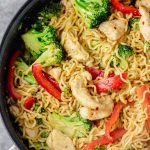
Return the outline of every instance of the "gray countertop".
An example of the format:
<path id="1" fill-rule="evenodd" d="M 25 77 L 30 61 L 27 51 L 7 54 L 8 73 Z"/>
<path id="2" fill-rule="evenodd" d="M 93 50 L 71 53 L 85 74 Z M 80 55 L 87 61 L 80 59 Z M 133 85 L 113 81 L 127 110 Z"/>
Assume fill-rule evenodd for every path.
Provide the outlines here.
<path id="1" fill-rule="evenodd" d="M 15 14 L 21 6 L 26 0 L 0 0 L 0 42 L 7 27 L 10 22 Z M 9 135 L 6 130 L 2 122 L 1 117 L 0 115 L 0 150 L 8 150 L 13 144 L 13 142 L 9 136 Z"/>

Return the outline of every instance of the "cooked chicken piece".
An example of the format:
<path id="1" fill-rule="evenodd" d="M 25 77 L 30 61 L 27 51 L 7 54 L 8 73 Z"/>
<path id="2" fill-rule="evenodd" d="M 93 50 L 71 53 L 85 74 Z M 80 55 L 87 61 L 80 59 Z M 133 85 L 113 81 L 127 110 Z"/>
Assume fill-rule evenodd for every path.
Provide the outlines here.
<path id="1" fill-rule="evenodd" d="M 145 6 L 149 11 L 150 9 L 150 0 L 141 0 L 140 5 Z"/>
<path id="2" fill-rule="evenodd" d="M 150 9 L 150 0 L 137 0 L 136 3 L 136 7 L 139 7 L 140 5 L 146 7 L 149 11 Z"/>
<path id="3" fill-rule="evenodd" d="M 105 96 L 107 97 L 102 101 L 101 99 L 100 107 L 98 109 L 94 109 L 94 110 L 87 107 L 81 107 L 80 110 L 80 114 L 83 118 L 91 120 L 96 120 L 105 118 L 109 116 L 110 116 L 111 113 L 113 109 L 114 105 L 113 101 L 112 100 L 109 96 Z"/>
<path id="4" fill-rule="evenodd" d="M 142 6 L 141 7 L 140 5 L 139 10 L 141 14 L 141 18 L 139 23 L 140 31 L 141 32 L 143 36 L 146 41 L 150 42 L 150 13 L 147 9 L 146 7 Z"/>
<path id="5" fill-rule="evenodd" d="M 88 71 L 84 71 L 81 73 L 80 74 L 81 77 L 86 79 L 88 81 L 92 80 L 92 76 L 91 75 Z"/>
<path id="6" fill-rule="evenodd" d="M 62 42 L 62 46 L 63 44 L 64 48 L 66 51 L 69 57 L 70 56 L 72 58 L 73 58 L 79 61 L 80 62 L 85 62 L 89 59 L 89 55 L 88 53 L 82 46 L 79 42 L 78 39 L 77 39 L 72 35 L 64 31 L 61 36 Z"/>
<path id="7" fill-rule="evenodd" d="M 59 67 L 51 68 L 51 67 L 47 69 L 46 72 L 51 75 L 55 80 L 56 78 L 56 81 L 59 81 L 61 73 L 62 73 L 62 69 Z"/>
<path id="8" fill-rule="evenodd" d="M 104 33 L 107 37 L 109 39 L 113 41 L 120 39 L 125 33 L 127 29 L 127 21 L 123 20 L 120 20 L 117 19 L 113 20 L 104 22 L 99 26 L 99 30 Z"/>
<path id="9" fill-rule="evenodd" d="M 92 109 L 95 109 L 99 107 L 99 103 L 95 101 L 93 97 L 90 94 L 88 90 L 86 85 L 87 83 L 87 79 L 91 79 L 90 78 L 92 79 L 91 75 L 87 72 L 85 71 L 84 75 L 83 73 L 79 75 L 78 75 L 74 78 L 71 80 L 70 79 L 70 84 L 73 96 L 75 97 L 77 101 L 79 101 L 82 106 L 88 107 Z"/>
<path id="10" fill-rule="evenodd" d="M 31 129 L 29 128 L 25 128 L 25 131 L 27 135 L 31 138 L 36 138 L 38 135 L 38 131 L 39 133 L 38 128 Z"/>
<path id="11" fill-rule="evenodd" d="M 55 129 L 49 134 L 49 135 L 46 141 L 47 144 L 50 149 L 51 150 L 75 150 L 75 148 L 71 139 L 61 132 Z"/>

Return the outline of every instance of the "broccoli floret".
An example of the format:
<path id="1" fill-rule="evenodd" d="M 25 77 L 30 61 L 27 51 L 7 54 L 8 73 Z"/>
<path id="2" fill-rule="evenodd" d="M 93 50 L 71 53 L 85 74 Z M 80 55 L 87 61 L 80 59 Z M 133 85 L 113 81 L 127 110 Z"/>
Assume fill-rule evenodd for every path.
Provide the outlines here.
<path id="1" fill-rule="evenodd" d="M 49 1 L 42 9 L 38 14 L 37 12 L 37 14 L 33 19 L 33 24 L 31 25 L 33 29 L 37 30 L 35 31 L 39 31 L 43 30 L 43 29 L 44 26 L 48 26 L 50 21 L 52 17 L 56 16 L 60 16 L 59 15 L 61 11 L 61 6 L 60 2 L 56 3 Z"/>
<path id="2" fill-rule="evenodd" d="M 60 3 L 56 3 L 48 2 L 46 6 L 34 17 L 33 22 L 31 26 L 26 33 L 25 32 L 22 36 L 23 41 L 27 50 L 25 53 L 24 58 L 25 62 L 30 65 L 35 62 L 38 62 L 43 64 L 43 67 L 46 66 L 54 65 L 60 63 L 63 57 L 63 53 L 61 45 L 57 42 L 56 35 L 56 29 L 52 26 L 49 25 L 49 23 L 50 19 L 54 16 L 58 16 L 59 15 L 61 10 L 61 6 Z M 28 71 L 28 72 L 31 71 L 31 66 Z"/>
<path id="3" fill-rule="evenodd" d="M 84 21 L 88 28 L 93 28 L 97 26 L 99 24 L 107 19 L 109 15 L 109 0 L 87 0 L 89 1 L 85 0 L 74 0 L 74 6 L 78 13 L 82 16 Z"/>
<path id="4" fill-rule="evenodd" d="M 26 49 L 31 53 L 32 57 L 32 58 L 34 61 L 46 50 L 45 46 L 49 45 L 51 42 L 55 40 L 55 36 L 56 30 L 51 26 L 44 26 L 43 30 L 42 31 L 38 31 L 34 29 L 33 28 L 28 31 L 24 34 L 23 33 L 22 38 L 25 44 Z"/>
<path id="5" fill-rule="evenodd" d="M 16 69 L 22 71 L 23 72 L 27 72 L 25 71 L 29 69 L 29 66 L 24 62 L 22 58 L 19 58 L 16 62 Z M 37 84 L 37 83 L 32 73 L 33 72 L 30 72 L 26 75 L 24 75 L 24 78 L 28 83 L 33 84 Z"/>
<path id="6" fill-rule="evenodd" d="M 132 47 L 128 46 L 129 45 L 120 44 L 118 47 L 118 52 L 119 56 L 125 59 L 129 58 L 132 54 L 133 55 L 134 52 Z"/>
<path id="7" fill-rule="evenodd" d="M 43 67 L 45 67 L 53 65 L 60 63 L 63 58 L 63 51 L 61 46 L 58 41 L 57 43 L 56 37 L 55 35 L 56 31 L 52 26 L 48 26 L 44 28 L 43 32 L 35 31 L 37 30 L 32 29 L 23 35 L 22 36 L 23 39 L 25 43 L 26 47 L 31 55 L 33 56 L 29 57 L 29 54 L 24 56 L 28 59 L 32 59 L 34 63 L 39 63 L 43 64 Z M 29 73 L 31 70 L 31 66 L 28 71 Z"/>
<path id="8" fill-rule="evenodd" d="M 37 125 L 39 125 L 43 124 L 43 119 L 41 118 L 35 118 L 36 120 Z"/>
<path id="9" fill-rule="evenodd" d="M 124 70 L 126 70 L 128 66 L 128 62 L 127 59 L 132 55 L 133 55 L 134 52 L 132 47 L 129 46 L 124 44 L 120 44 L 118 47 L 118 56 L 115 54 L 113 57 L 111 62 L 110 63 L 110 67 L 119 66 Z"/>
<path id="10" fill-rule="evenodd" d="M 79 114 L 77 113 L 75 113 L 70 116 L 62 116 L 59 114 L 54 112 L 50 115 L 49 115 L 48 119 L 52 127 L 58 130 L 59 130 L 65 134 L 72 138 L 73 137 L 79 138 L 81 137 L 85 137 L 88 131 L 90 131 L 92 126 L 92 123 L 88 120 L 81 118 Z"/>
<path id="11" fill-rule="evenodd" d="M 41 63 L 43 67 L 47 67 L 49 66 L 58 64 L 62 61 L 63 57 L 63 52 L 62 48 L 58 42 L 54 42 L 50 44 L 45 52 L 44 51 L 41 55 L 34 63 Z"/>
<path id="12" fill-rule="evenodd" d="M 132 28 L 133 28 L 135 24 L 139 23 L 140 19 L 141 18 L 135 17 L 133 19 L 132 17 L 129 21 L 129 27 Z"/>
<path id="13" fill-rule="evenodd" d="M 49 136 L 49 132 L 48 131 L 44 131 L 39 135 L 43 138 L 47 138 Z"/>
<path id="14" fill-rule="evenodd" d="M 59 16 L 59 15 L 61 11 L 61 6 L 60 2 L 56 3 L 52 2 L 49 2 L 46 6 L 45 4 L 45 8 L 44 6 L 40 12 L 39 12 L 37 16 L 41 23 L 44 23 L 44 25 L 48 25 L 50 20 L 53 16 Z"/>

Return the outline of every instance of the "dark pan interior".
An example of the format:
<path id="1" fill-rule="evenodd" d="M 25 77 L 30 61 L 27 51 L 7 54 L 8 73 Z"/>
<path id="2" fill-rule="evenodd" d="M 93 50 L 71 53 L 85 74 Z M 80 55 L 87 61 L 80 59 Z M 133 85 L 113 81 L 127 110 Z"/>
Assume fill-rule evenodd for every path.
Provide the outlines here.
<path id="1" fill-rule="evenodd" d="M 0 49 L 0 111 L 5 125 L 10 135 L 16 144 L 20 149 L 21 150 L 27 150 L 28 148 L 27 144 L 24 144 L 21 138 L 20 139 L 20 134 L 15 123 L 12 122 L 14 121 L 9 112 L 6 100 L 6 85 L 7 69 L 8 63 L 11 56 L 13 52 L 17 49 L 21 49 L 20 39 L 18 29 L 20 26 L 21 25 L 25 28 L 29 25 L 32 20 L 33 16 L 48 2 L 51 0 L 28 0 L 22 7 L 18 12 L 8 27 L 1 44 Z M 52 0 L 55 2 L 58 0 Z"/>

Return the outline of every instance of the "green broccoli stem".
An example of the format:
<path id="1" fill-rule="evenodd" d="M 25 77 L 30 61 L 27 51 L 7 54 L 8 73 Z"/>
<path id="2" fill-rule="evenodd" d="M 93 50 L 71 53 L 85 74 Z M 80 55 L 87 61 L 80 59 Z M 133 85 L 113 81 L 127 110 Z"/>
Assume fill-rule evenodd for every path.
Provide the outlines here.
<path id="1" fill-rule="evenodd" d="M 22 58 L 19 58 L 16 62 L 16 70 L 20 70 L 24 76 L 24 80 L 25 80 L 29 83 L 35 85 L 33 84 L 37 84 L 37 83 L 34 77 L 33 76 L 32 72 L 27 72 L 29 73 L 25 74 L 26 70 L 30 69 L 28 68 L 30 67 L 26 64 Z"/>

